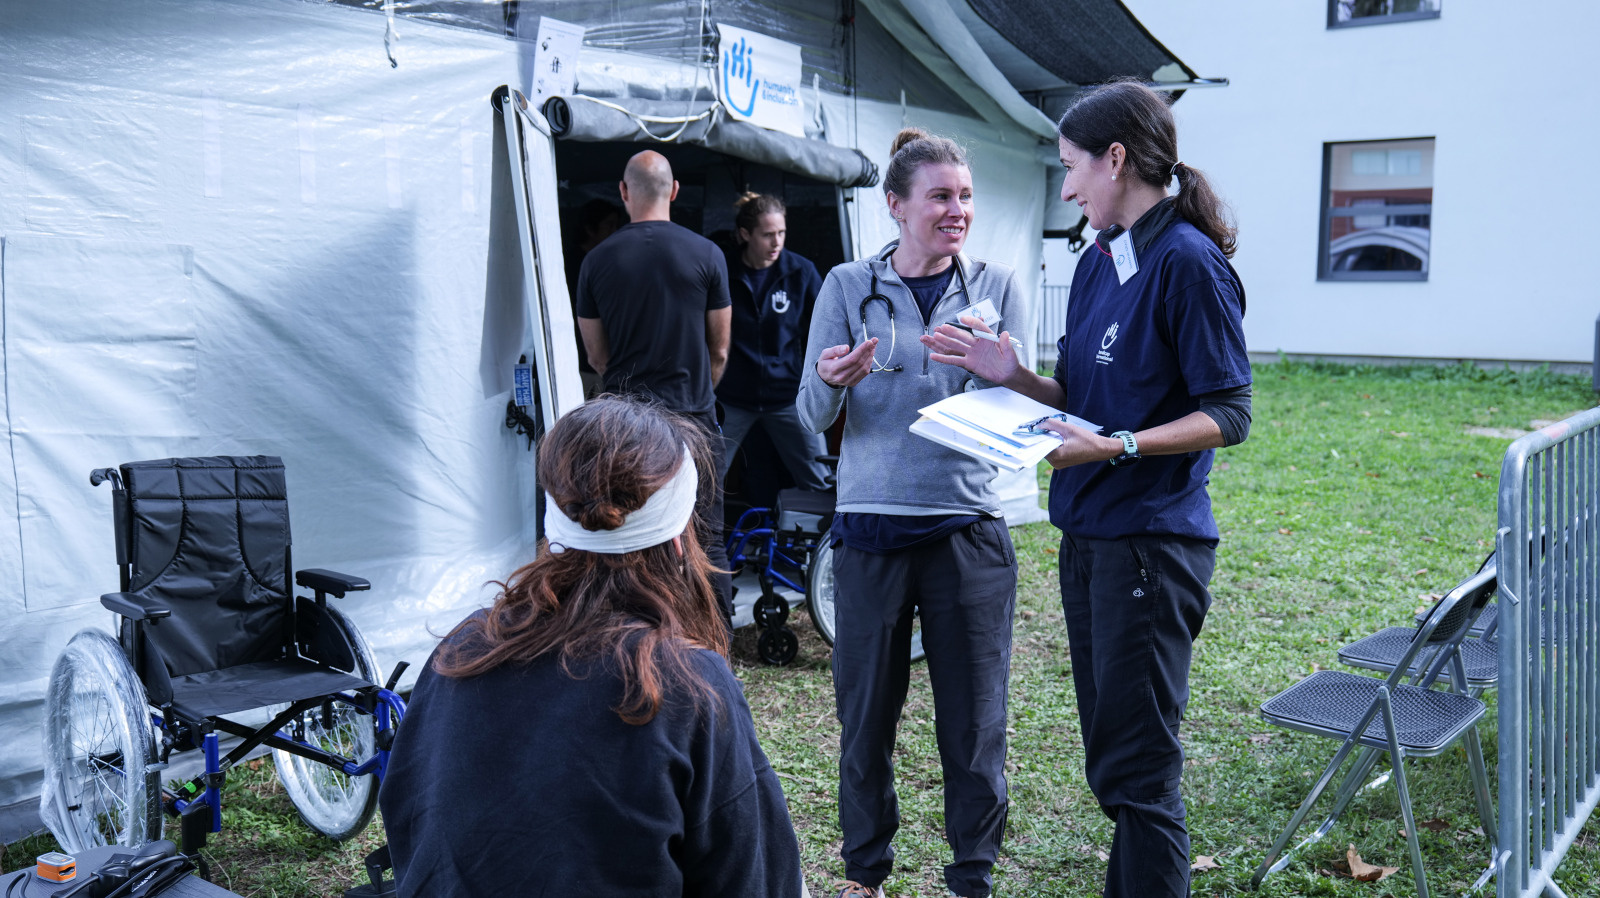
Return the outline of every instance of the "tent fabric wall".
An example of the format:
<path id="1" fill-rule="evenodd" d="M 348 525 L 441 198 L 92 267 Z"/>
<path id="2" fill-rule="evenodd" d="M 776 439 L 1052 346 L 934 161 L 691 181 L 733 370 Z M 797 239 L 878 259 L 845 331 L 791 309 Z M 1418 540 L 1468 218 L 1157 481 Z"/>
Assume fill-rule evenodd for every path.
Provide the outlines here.
<path id="1" fill-rule="evenodd" d="M 533 455 L 503 424 L 506 395 L 484 390 L 484 357 L 508 355 L 495 321 L 522 330 L 532 319 L 485 306 L 494 87 L 521 83 L 524 45 L 487 32 L 407 21 L 397 69 L 384 53 L 384 17 L 334 4 L 284 0 L 93 0 L 61 5 L 3 0 L 0 16 L 0 214 L 0 408 L 9 438 L 0 445 L 0 504 L 15 509 L 0 530 L 0 673 L 0 840 L 36 826 L 42 700 L 51 663 L 74 631 L 112 625 L 96 597 L 117 587 L 106 493 L 87 485 L 90 467 L 176 455 L 279 454 L 287 462 L 297 565 L 337 568 L 371 579 L 374 588 L 341 601 L 386 665 L 424 659 L 438 635 L 491 594 L 485 585 L 527 559 L 535 535 Z M 969 251 L 1014 266 L 1026 296 L 1037 295 L 1043 178 L 1034 136 L 1013 124 L 821 91 L 815 91 L 830 144 L 859 148 L 882 168 L 894 133 L 905 122 L 958 138 L 972 150 L 979 214 Z M 894 235 L 879 189 L 856 189 L 850 211 L 857 252 L 872 253 Z M 1039 514 L 1031 475 L 1000 483 L 1013 523 Z M 597 65 L 634 54 L 586 50 L 584 66 Z"/>
<path id="2" fill-rule="evenodd" d="M 276 453 L 287 461 L 297 566 L 343 569 L 371 580 L 374 588 L 341 601 L 385 664 L 425 658 L 437 635 L 490 595 L 483 586 L 525 559 L 534 534 L 532 454 L 503 424 L 505 395 L 484 398 L 480 378 L 491 127 L 490 90 L 516 78 L 516 50 L 504 37 L 435 26 L 409 26 L 401 66 L 391 69 L 383 49 L 383 17 L 299 0 L 98 0 L 61 4 L 7 1 L 0 13 L 0 246 L 0 333 L 7 439 L 0 448 L 0 613 L 8 622 L 0 640 L 0 840 L 35 827 L 43 695 L 52 661 L 74 631 L 112 625 L 97 596 L 117 588 L 107 491 L 89 487 L 88 469 L 138 459 L 183 455 Z"/>

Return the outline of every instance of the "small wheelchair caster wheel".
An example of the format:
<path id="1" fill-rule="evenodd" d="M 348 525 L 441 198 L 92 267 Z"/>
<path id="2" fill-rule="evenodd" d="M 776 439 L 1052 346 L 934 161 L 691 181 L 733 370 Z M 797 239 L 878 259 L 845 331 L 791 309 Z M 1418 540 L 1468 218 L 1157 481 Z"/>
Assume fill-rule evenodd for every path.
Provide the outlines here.
<path id="1" fill-rule="evenodd" d="M 773 593 L 765 592 L 755 603 L 752 609 L 752 615 L 756 623 L 764 629 L 782 627 L 787 621 L 790 610 L 787 602 Z"/>
<path id="2" fill-rule="evenodd" d="M 766 663 L 777 666 L 788 665 L 798 654 L 798 638 L 786 625 L 771 629 L 763 629 L 758 639 L 757 648 L 760 658 Z"/>

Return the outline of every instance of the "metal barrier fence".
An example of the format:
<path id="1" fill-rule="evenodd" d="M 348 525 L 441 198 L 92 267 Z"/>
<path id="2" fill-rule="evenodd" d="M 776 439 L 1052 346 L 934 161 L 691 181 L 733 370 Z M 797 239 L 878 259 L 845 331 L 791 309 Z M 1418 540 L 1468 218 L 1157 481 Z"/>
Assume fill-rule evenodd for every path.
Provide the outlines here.
<path id="1" fill-rule="evenodd" d="M 1053 286 L 1041 286 L 1041 300 L 1035 320 L 1036 334 L 1035 344 L 1037 348 L 1039 364 L 1048 369 L 1054 366 L 1057 353 L 1057 340 L 1062 335 L 1070 287 L 1065 285 Z"/>
<path id="2" fill-rule="evenodd" d="M 1600 583 L 1596 583 L 1600 552 L 1600 409 L 1592 409 L 1517 440 L 1508 450 L 1503 463 L 1499 489 L 1500 628 L 1499 633 L 1499 822 L 1495 865 L 1498 898 L 1565 895 L 1551 877 L 1600 799 Z"/>

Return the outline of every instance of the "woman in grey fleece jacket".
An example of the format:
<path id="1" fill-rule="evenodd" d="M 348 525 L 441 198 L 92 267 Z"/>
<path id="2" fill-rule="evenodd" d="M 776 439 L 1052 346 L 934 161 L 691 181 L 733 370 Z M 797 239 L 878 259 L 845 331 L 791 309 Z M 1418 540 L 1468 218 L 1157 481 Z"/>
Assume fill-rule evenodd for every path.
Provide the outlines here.
<path id="1" fill-rule="evenodd" d="M 995 468 L 910 433 L 920 408 L 967 389 L 991 385 L 956 367 L 932 362 L 920 338 L 986 300 L 1012 329 L 1023 330 L 1024 304 L 1013 273 L 1006 265 L 969 258 L 961 251 L 973 218 L 971 173 L 964 154 L 955 143 L 911 128 L 898 135 L 884 182 L 888 207 L 900 225 L 900 238 L 871 258 L 837 266 L 829 273 L 816 303 L 797 405 L 802 422 L 819 433 L 845 414 L 838 480 L 838 512 L 833 527 L 836 623 L 833 663 L 837 710 L 842 724 L 839 801 L 847 879 L 840 898 L 878 897 L 893 865 L 892 838 L 900 823 L 893 788 L 892 755 L 896 729 L 908 687 L 910 638 L 918 614 L 934 690 L 937 739 L 944 773 L 946 834 L 955 856 L 945 868 L 946 882 L 956 896 L 988 897 L 1006 816 L 1005 741 L 1007 686 L 1016 577 L 1014 553 L 992 484 Z"/>

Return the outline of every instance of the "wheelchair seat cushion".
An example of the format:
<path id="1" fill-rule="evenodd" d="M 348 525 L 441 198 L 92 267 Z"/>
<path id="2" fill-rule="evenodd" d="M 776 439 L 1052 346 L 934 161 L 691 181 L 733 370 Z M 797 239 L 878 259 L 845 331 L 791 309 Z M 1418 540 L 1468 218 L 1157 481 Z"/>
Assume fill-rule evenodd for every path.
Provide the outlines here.
<path id="1" fill-rule="evenodd" d="M 837 496 L 835 491 L 813 491 L 794 488 L 779 491 L 776 509 L 779 530 L 800 530 L 819 534 L 829 528 L 835 513 Z"/>
<path id="2" fill-rule="evenodd" d="M 355 676 L 299 659 L 284 659 L 251 663 L 224 669 L 199 672 L 172 678 L 173 700 L 176 710 L 192 719 L 218 716 L 252 710 L 274 704 L 286 703 L 375 686 Z"/>

